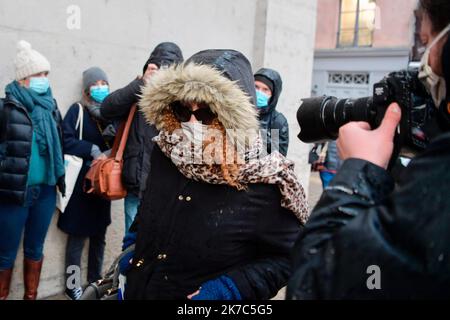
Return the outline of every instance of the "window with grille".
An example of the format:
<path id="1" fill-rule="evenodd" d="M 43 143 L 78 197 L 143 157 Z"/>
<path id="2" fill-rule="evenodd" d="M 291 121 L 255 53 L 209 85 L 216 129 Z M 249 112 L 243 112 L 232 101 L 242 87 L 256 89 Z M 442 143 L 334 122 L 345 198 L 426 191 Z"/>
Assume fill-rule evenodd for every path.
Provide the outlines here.
<path id="1" fill-rule="evenodd" d="M 349 86 L 368 86 L 370 81 L 370 77 L 369 73 L 353 72 L 328 72 L 328 84 L 332 85 Z"/>
<path id="2" fill-rule="evenodd" d="M 341 0 L 339 29 L 338 38 L 338 47 L 363 47 L 372 46 L 373 40 L 373 32 L 375 24 L 376 12 L 376 5 L 375 0 Z"/>

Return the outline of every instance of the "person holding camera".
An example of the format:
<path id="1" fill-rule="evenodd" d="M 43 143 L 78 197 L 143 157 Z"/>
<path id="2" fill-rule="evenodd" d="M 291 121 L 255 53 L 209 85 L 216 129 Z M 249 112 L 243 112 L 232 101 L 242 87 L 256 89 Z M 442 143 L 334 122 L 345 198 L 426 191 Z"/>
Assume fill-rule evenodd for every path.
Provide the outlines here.
<path id="1" fill-rule="evenodd" d="M 380 126 L 374 130 L 366 122 L 351 122 L 340 128 L 338 144 L 339 154 L 345 162 L 313 211 L 310 219 L 297 241 L 294 252 L 294 267 L 287 291 L 287 299 L 366 299 L 411 298 L 450 298 L 450 198 L 447 193 L 450 187 L 450 44 L 449 36 L 450 24 L 450 2 L 446 0 L 420 0 L 420 9 L 422 16 L 422 38 L 426 39 L 428 47 L 423 57 L 419 78 L 433 99 L 436 106 L 432 129 L 434 138 L 420 155 L 413 159 L 406 170 L 410 178 L 394 188 L 394 181 L 386 170 L 394 148 L 393 139 L 403 112 L 396 102 L 390 105 Z"/>

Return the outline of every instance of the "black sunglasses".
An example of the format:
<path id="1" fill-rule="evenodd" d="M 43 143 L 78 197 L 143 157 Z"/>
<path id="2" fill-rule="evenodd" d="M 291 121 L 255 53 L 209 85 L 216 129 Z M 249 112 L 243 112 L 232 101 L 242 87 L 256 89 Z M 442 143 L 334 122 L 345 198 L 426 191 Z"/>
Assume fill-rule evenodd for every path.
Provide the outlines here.
<path id="1" fill-rule="evenodd" d="M 206 125 L 210 125 L 217 116 L 217 115 L 213 113 L 209 107 L 205 104 L 199 104 L 200 108 L 195 111 L 191 111 L 189 104 L 179 101 L 177 101 L 170 104 L 173 111 L 174 116 L 181 122 L 187 122 L 190 120 L 192 113 L 196 119 Z"/>

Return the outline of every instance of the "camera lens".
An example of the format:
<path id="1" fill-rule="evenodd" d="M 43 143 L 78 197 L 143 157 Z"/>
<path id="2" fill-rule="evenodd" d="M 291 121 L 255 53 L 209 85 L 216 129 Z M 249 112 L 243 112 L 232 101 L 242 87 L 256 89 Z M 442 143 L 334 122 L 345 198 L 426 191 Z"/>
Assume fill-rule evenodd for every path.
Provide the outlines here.
<path id="1" fill-rule="evenodd" d="M 310 143 L 337 139 L 340 127 L 351 121 L 363 121 L 368 122 L 373 125 L 376 113 L 373 104 L 373 99 L 368 97 L 357 99 L 340 99 L 330 96 L 323 96 L 313 98 L 303 99 L 300 107 L 297 113 L 297 118 L 301 131 L 298 136 L 300 140 L 306 143 Z"/>

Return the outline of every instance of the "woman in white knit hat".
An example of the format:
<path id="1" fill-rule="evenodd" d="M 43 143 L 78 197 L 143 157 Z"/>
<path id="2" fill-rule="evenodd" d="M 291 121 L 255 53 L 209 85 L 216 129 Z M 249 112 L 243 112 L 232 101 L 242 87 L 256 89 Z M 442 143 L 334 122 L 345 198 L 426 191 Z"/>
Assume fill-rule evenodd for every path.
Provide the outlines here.
<path id="1" fill-rule="evenodd" d="M 46 235 L 55 209 L 56 195 L 56 185 L 64 194 L 64 164 L 62 146 L 61 116 L 49 85 L 48 74 L 50 70 L 50 63 L 44 56 L 32 48 L 27 41 L 18 41 L 18 52 L 14 61 L 15 65 L 16 79 L 5 87 L 6 98 L 0 105 L 0 270 L 0 299 L 7 299 L 12 273 L 22 234 L 24 251 L 24 282 L 25 288 L 24 299 L 31 300 L 36 299 L 43 259 L 43 249 Z"/>

